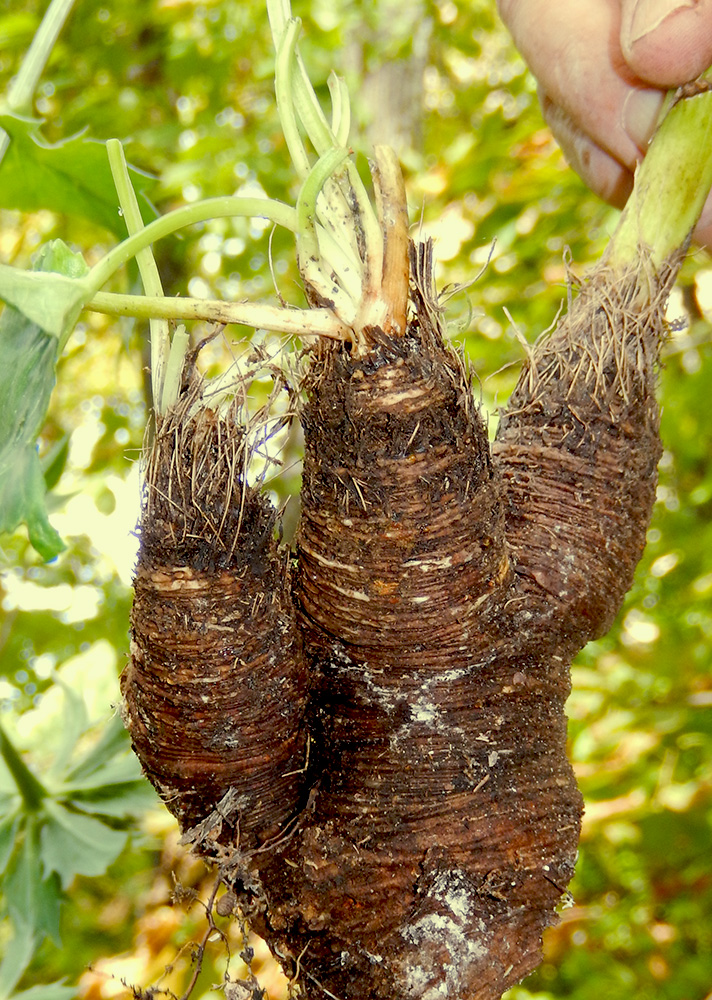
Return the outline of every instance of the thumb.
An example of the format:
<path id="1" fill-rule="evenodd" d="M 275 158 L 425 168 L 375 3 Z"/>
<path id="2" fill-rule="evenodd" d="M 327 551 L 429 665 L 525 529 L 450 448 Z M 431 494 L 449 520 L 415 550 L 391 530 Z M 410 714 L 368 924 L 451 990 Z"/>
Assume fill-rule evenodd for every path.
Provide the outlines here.
<path id="1" fill-rule="evenodd" d="M 676 87 L 697 77 L 712 64 L 712 0 L 621 0 L 621 21 L 620 40 L 622 53 L 630 69 L 640 78 L 659 87 Z"/>

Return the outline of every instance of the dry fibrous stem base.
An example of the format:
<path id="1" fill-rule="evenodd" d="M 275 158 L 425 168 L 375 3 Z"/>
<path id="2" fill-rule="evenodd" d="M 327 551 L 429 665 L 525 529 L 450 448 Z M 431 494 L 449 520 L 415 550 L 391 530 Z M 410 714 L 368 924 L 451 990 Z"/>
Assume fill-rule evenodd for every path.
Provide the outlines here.
<path id="1" fill-rule="evenodd" d="M 584 643 L 608 630 L 627 590 L 644 547 L 646 533 L 655 500 L 658 461 L 661 453 L 656 387 L 658 355 L 667 332 L 664 316 L 667 298 L 682 258 L 679 254 L 655 273 L 642 253 L 639 266 L 622 275 L 601 266 L 592 273 L 555 331 L 534 347 L 498 427 L 493 456 L 507 486 L 507 539 L 517 564 L 520 590 L 554 626 L 553 641 L 577 651 Z"/>
<path id="2" fill-rule="evenodd" d="M 127 725 L 144 770 L 193 842 L 208 855 L 220 844 L 251 849 L 277 835 L 301 805 L 301 773 L 308 751 L 303 719 L 307 679 L 289 591 L 288 564 L 275 539 L 275 511 L 258 489 L 248 486 L 245 477 L 249 456 L 240 405 L 235 401 L 222 414 L 201 399 L 201 382 L 195 377 L 175 406 L 159 420 L 149 457 L 131 624 L 131 660 L 122 677 Z"/>

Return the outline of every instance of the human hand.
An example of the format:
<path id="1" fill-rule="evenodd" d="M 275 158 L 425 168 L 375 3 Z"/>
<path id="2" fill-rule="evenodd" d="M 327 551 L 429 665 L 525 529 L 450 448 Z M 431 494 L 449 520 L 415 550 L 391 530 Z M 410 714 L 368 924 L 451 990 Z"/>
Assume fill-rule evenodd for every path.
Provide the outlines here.
<path id="1" fill-rule="evenodd" d="M 539 84 L 539 95 L 544 115 L 571 166 L 594 191 L 615 206 L 622 207 L 631 191 L 635 166 L 642 159 L 655 126 L 666 90 L 694 79 L 712 64 L 712 0 L 498 0 L 500 13 Z M 712 249 L 712 197 L 708 198 L 695 234 L 696 240 Z"/>

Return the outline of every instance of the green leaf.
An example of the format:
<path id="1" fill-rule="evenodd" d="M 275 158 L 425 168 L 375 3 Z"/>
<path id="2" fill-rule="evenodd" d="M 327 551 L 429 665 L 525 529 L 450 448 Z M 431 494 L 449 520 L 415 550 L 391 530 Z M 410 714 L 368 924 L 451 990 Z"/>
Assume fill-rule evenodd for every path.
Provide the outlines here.
<path id="1" fill-rule="evenodd" d="M 46 489 L 50 491 L 56 486 L 65 468 L 69 452 L 70 435 L 64 434 L 61 439 L 56 442 L 41 459 L 41 465 L 45 482 Z"/>
<path id="2" fill-rule="evenodd" d="M 24 47 L 30 43 L 38 25 L 38 18 L 34 13 L 17 11 L 3 16 L 0 20 L 0 49 L 9 50 L 14 47 Z"/>
<path id="3" fill-rule="evenodd" d="M 0 726 L 0 754 L 11 776 L 27 810 L 32 811 L 39 809 L 42 802 L 47 795 L 47 791 L 27 765 L 2 728 Z"/>
<path id="4" fill-rule="evenodd" d="M 51 334 L 58 339 L 55 350 L 65 343 L 83 306 L 92 293 L 88 283 L 78 278 L 65 277 L 61 274 L 46 275 L 0 264 L 0 298 L 14 308 L 46 334 Z"/>
<path id="5" fill-rule="evenodd" d="M 64 985 L 62 981 L 58 981 L 53 983 L 35 986 L 17 993 L 12 994 L 11 1000 L 70 1000 L 76 996 L 77 992 L 76 988 Z"/>
<path id="6" fill-rule="evenodd" d="M 22 847 L 13 856 L 3 883 L 3 892 L 10 917 L 19 937 L 26 935 L 41 938 L 48 936 L 60 944 L 59 925 L 61 894 L 59 876 L 53 872 L 47 877 L 43 877 L 42 862 L 40 847 L 40 826 L 44 817 L 34 813 L 28 815 Z"/>
<path id="7" fill-rule="evenodd" d="M 126 235 L 125 222 L 119 213 L 115 189 L 104 144 L 80 134 L 54 144 L 45 143 L 39 131 L 39 120 L 6 113 L 0 115 L 0 125 L 12 140 L 0 167 L 0 206 L 28 212 L 46 209 L 70 216 L 80 217 L 103 227 L 120 238 Z M 148 175 L 129 167 L 133 188 L 139 195 L 146 222 L 156 216 L 143 192 L 152 182 Z"/>
<path id="8" fill-rule="evenodd" d="M 13 812 L 3 818 L 0 824 L 0 876 L 5 872 L 15 847 L 20 825 L 21 818 L 18 812 Z"/>
<path id="9" fill-rule="evenodd" d="M 118 755 L 127 749 L 129 745 L 128 734 L 119 715 L 114 715 L 107 722 L 97 743 L 87 751 L 67 773 L 65 777 L 66 782 L 73 787 L 97 787 L 94 781 L 96 774 L 108 764 L 113 763 Z M 132 754 L 129 759 L 135 763 L 134 771 L 130 776 L 131 780 L 139 774 L 138 762 Z"/>
<path id="10" fill-rule="evenodd" d="M 76 298 L 78 275 L 88 270 L 81 255 L 73 253 L 58 239 L 44 248 L 34 265 L 38 272 L 62 272 L 51 276 L 0 266 L 0 297 L 12 301 L 0 317 L 0 505 L 0 532 L 11 532 L 21 523 L 27 523 L 31 543 L 44 559 L 52 559 L 62 550 L 63 544 L 48 519 L 45 501 L 46 486 L 36 447 L 36 439 L 43 426 L 55 380 L 55 369 L 59 346 L 57 339 L 63 328 L 55 331 L 46 329 L 57 323 L 60 315 L 66 316 L 67 302 Z M 34 321 L 23 314 L 23 310 L 35 317 Z M 50 285 L 37 286 L 44 280 Z"/>
<path id="11" fill-rule="evenodd" d="M 98 820 L 69 810 L 55 801 L 47 800 L 43 807 L 47 820 L 41 829 L 41 857 L 44 870 L 47 874 L 54 872 L 59 874 L 65 890 L 77 874 L 92 876 L 103 874 L 111 863 L 117 858 L 127 841 L 127 834 L 111 829 Z"/>
<path id="12" fill-rule="evenodd" d="M 136 781 L 100 788 L 90 791 L 80 791 L 72 795 L 70 801 L 82 811 L 127 822 L 142 815 L 148 810 L 157 806 L 159 802 L 156 792 L 147 780 L 142 778 Z"/>
<path id="13" fill-rule="evenodd" d="M 7 949 L 0 965 L 0 1000 L 5 1000 L 10 997 L 15 986 L 32 959 L 37 942 L 35 935 L 29 932 L 24 928 L 18 928 L 14 936 L 7 944 Z"/>
<path id="14" fill-rule="evenodd" d="M 47 780 L 48 787 L 55 793 L 55 785 L 61 778 L 67 768 L 78 743 L 90 725 L 86 701 L 80 692 L 64 681 L 59 674 L 54 674 L 54 682 L 56 687 L 60 688 L 63 694 L 62 717 L 62 725 L 54 752 L 54 757 L 50 770 L 51 780 Z"/>

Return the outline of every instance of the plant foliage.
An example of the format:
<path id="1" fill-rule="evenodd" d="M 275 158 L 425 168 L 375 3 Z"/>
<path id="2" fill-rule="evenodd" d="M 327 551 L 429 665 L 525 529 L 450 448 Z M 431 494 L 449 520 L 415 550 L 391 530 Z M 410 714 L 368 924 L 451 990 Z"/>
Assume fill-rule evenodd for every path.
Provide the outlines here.
<path id="1" fill-rule="evenodd" d="M 142 963 L 135 974 L 144 984 L 162 977 L 175 927 L 166 905 L 171 886 L 163 866 L 156 867 L 153 891 L 138 871 L 159 857 L 139 849 L 119 854 L 130 815 L 149 823 L 149 800 L 116 720 L 107 722 L 115 687 L 102 670 L 88 670 L 57 687 L 55 677 L 105 639 L 113 678 L 125 661 L 135 468 L 151 399 L 141 374 L 147 363 L 144 327 L 85 312 L 60 354 L 56 337 L 20 322 L 16 336 L 45 359 L 36 372 L 22 351 L 15 370 L 36 393 L 16 445 L 29 472 L 4 490 L 30 483 L 21 500 L 50 556 L 59 531 L 67 548 L 53 563 L 41 563 L 22 528 L 4 537 L 0 663 L 2 723 L 29 788 L 37 780 L 39 803 L 30 808 L 10 770 L 2 776 L 0 858 L 5 864 L 0 950 L 9 955 L 1 976 L 6 995 L 25 990 L 29 1000 L 64 1000 L 82 975 L 82 991 L 101 988 L 84 967 L 102 956 L 126 952 Z M 707 995 L 712 957 L 712 888 L 709 859 L 712 789 L 708 765 L 712 749 L 712 565 L 709 558 L 712 433 L 707 407 L 712 361 L 709 333 L 711 270 L 701 254 L 688 263 L 671 315 L 688 323 L 672 330 L 661 378 L 664 452 L 656 515 L 643 565 L 615 629 L 579 657 L 569 707 L 572 754 L 588 807 L 572 907 L 548 937 L 546 962 L 513 999 L 695 1000 Z M 472 290 L 449 301 L 449 326 L 471 354 L 492 415 L 515 381 L 522 345 L 549 325 L 566 293 L 563 251 L 568 245 L 577 269 L 600 254 L 615 215 L 586 191 L 564 164 L 539 116 L 534 87 L 487 0 L 370 4 L 306 0 L 293 6 L 305 22 L 304 56 L 325 100 L 329 67 L 340 63 L 354 93 L 369 95 L 354 107 L 358 124 L 368 133 L 374 104 L 386 114 L 388 94 L 407 93 L 409 113 L 397 112 L 413 222 L 435 237 L 440 287 L 470 280 L 492 254 L 486 273 Z M 125 233 L 99 159 L 108 138 L 129 139 L 128 158 L 156 180 L 149 192 L 161 213 L 203 197 L 264 194 L 291 203 L 294 192 L 271 90 L 273 60 L 262 3 L 257 0 L 91 5 L 78 1 L 38 87 L 32 122 L 7 121 L 19 142 L 0 167 L 0 200 L 36 169 L 51 180 L 34 184 L 30 202 L 21 184 L 0 210 L 0 264 L 26 269 L 41 244 L 60 237 L 93 264 Z M 219 219 L 158 244 L 155 254 L 166 293 L 232 299 L 270 294 L 269 225 L 243 219 Z M 44 3 L 11 1 L 0 13 L 0 94 L 6 89 L 42 17 Z M 271 244 L 272 270 L 285 301 L 299 305 L 290 236 L 276 232 Z M 296 492 L 296 442 L 274 487 L 281 501 Z M 225 365 L 244 328 L 229 328 L 227 348 L 213 343 L 206 354 L 214 372 Z M 110 291 L 137 291 L 131 270 L 111 278 Z M 47 730 L 33 724 L 57 696 L 62 706 Z M 105 853 L 91 849 L 101 838 L 94 823 L 109 834 Z M 75 688 L 93 707 L 83 722 Z M 66 195 L 78 177 L 86 197 Z M 263 334 L 260 342 L 274 350 L 280 342 Z M 6 308 L 2 328 L 18 322 Z M 97 716 L 105 736 L 90 735 Z M 36 983 L 61 982 L 39 994 Z M 196 323 L 196 341 L 211 329 Z M 71 949 L 51 944 L 59 933 Z"/>

